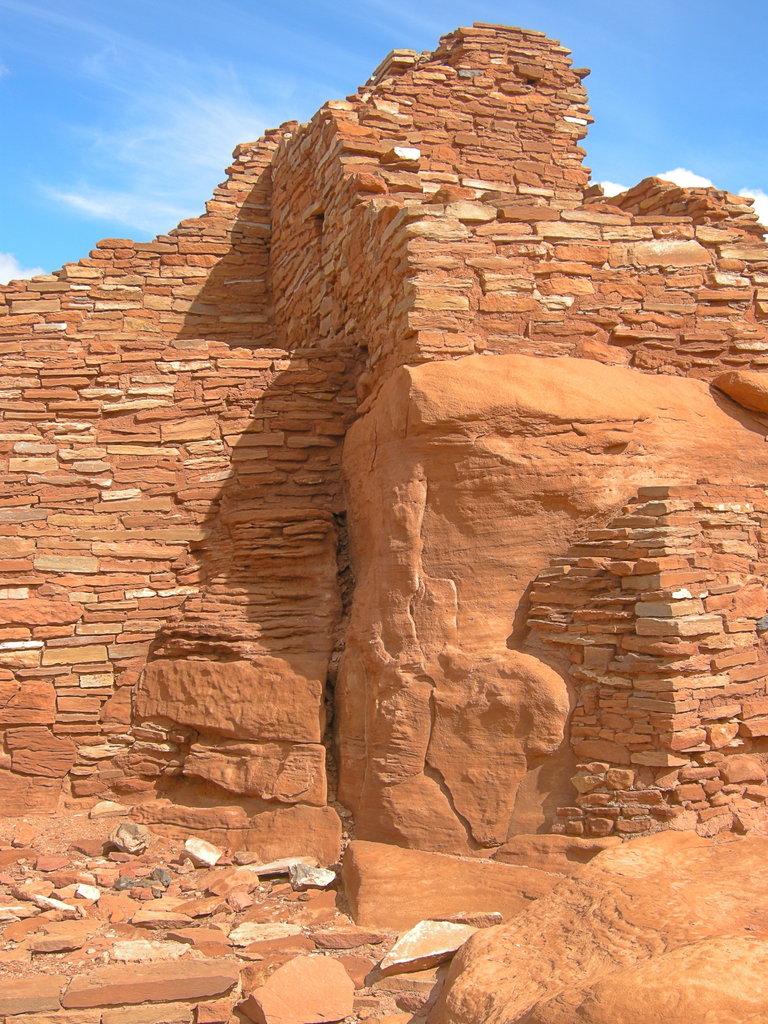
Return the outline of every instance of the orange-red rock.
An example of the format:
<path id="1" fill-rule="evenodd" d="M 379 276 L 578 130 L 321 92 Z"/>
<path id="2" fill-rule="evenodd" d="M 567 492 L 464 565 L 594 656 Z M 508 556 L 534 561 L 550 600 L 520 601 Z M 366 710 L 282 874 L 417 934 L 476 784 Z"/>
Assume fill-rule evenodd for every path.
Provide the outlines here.
<path id="1" fill-rule="evenodd" d="M 455 958 L 443 994 L 429 1018 L 429 1024 L 472 1024 L 481 1019 L 505 1024 L 533 1020 L 548 1024 L 577 1020 L 597 1024 L 628 1020 L 667 1020 L 697 1024 L 715 1020 L 731 1023 L 760 1020 L 768 1007 L 768 992 L 758 966 L 764 962 L 768 934 L 765 923 L 766 839 L 753 837 L 717 844 L 690 834 L 668 832 L 607 850 L 512 922 L 476 934 Z"/>
<path id="2" fill-rule="evenodd" d="M 257 1024 L 322 1024 L 341 1020 L 352 1013 L 353 1007 L 354 984 L 342 965 L 329 958 L 317 955 L 296 957 L 275 971 L 262 986 L 251 992 L 239 1007 L 244 1015 Z"/>
<path id="3" fill-rule="evenodd" d="M 713 381 L 713 385 L 735 401 L 747 408 L 762 413 L 768 412 L 768 374 L 759 372 L 743 370 L 731 370 L 716 377 Z"/>
<path id="4" fill-rule="evenodd" d="M 44 975 L 31 978 L 8 978 L 0 981 L 0 1013 L 11 1016 L 50 1011 L 55 1012 L 60 1009 L 59 995 L 66 981 L 66 977 L 62 975 Z"/>
<path id="5" fill-rule="evenodd" d="M 573 873 L 603 850 L 620 845 L 621 841 L 618 837 L 588 838 L 560 835 L 520 835 L 512 837 L 494 853 L 494 860 L 523 867 L 533 867 L 546 871 L 567 874 Z"/>
<path id="6" fill-rule="evenodd" d="M 239 977 L 237 965 L 233 961 L 211 960 L 197 960 L 169 963 L 98 967 L 89 973 L 73 977 L 62 997 L 61 1004 L 65 1009 L 101 1006 L 115 1006 L 151 1002 L 169 1002 L 180 999 L 189 1000 L 221 995 L 231 989 Z"/>
<path id="7" fill-rule="evenodd" d="M 506 917 L 514 916 L 528 906 L 529 902 L 547 893 L 560 881 L 560 877 L 534 868 L 524 868 L 485 861 L 404 849 L 370 842 L 353 841 L 346 850 L 342 873 L 346 896 L 356 923 L 366 928 L 388 928 L 407 929 L 425 919 L 485 911 L 499 911 Z"/>
<path id="8" fill-rule="evenodd" d="M 6 729 L 5 736 L 6 745 L 11 754 L 11 764 L 13 771 L 28 775 L 59 778 L 66 775 L 75 763 L 77 752 L 75 744 L 68 738 L 56 737 L 47 728 L 30 726 L 32 727 Z"/>

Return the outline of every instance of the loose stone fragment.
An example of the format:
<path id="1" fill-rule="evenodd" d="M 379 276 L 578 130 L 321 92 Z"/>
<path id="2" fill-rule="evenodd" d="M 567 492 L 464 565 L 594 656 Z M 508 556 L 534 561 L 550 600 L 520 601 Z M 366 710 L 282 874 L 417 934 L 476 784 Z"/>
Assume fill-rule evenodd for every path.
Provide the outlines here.
<path id="1" fill-rule="evenodd" d="M 289 868 L 289 877 L 291 885 L 294 890 L 299 891 L 311 888 L 324 889 L 331 885 L 336 880 L 336 872 L 332 870 L 318 867 L 313 867 L 302 864 L 291 864 Z"/>
<path id="2" fill-rule="evenodd" d="M 223 851 L 213 844 L 201 839 L 195 838 L 190 838 L 185 841 L 184 848 L 184 852 L 196 865 L 200 866 L 211 867 L 216 865 L 223 855 Z"/>
<path id="3" fill-rule="evenodd" d="M 98 967 L 89 973 L 73 977 L 60 1002 L 65 1009 L 139 1004 L 145 1002 L 166 1002 L 198 999 L 221 995 L 230 990 L 238 979 L 240 973 L 236 964 L 223 960 L 199 960 L 156 964 Z"/>
<path id="4" fill-rule="evenodd" d="M 278 939 L 301 934 L 301 927 L 287 923 L 269 923 L 245 922 L 230 930 L 229 939 L 235 946 L 246 946 L 254 942 Z"/>
<path id="5" fill-rule="evenodd" d="M 130 808 L 125 805 L 113 801 L 105 800 L 94 805 L 90 810 L 88 815 L 90 819 L 95 819 L 107 817 L 124 816 L 130 813 Z"/>
<path id="6" fill-rule="evenodd" d="M 385 975 L 422 970 L 436 965 L 450 958 L 478 929 L 472 926 L 441 921 L 422 921 L 399 938 L 395 944 L 380 963 L 381 974 Z"/>
<path id="7" fill-rule="evenodd" d="M 151 840 L 151 834 L 145 827 L 133 822 L 123 822 L 116 827 L 110 835 L 108 842 L 119 851 L 137 855 L 145 851 Z"/>

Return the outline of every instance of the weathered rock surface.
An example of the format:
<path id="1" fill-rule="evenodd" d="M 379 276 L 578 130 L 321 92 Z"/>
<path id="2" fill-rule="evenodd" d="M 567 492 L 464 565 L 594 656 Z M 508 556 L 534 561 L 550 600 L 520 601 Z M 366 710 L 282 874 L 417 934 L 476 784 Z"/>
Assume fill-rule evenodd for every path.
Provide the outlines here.
<path id="1" fill-rule="evenodd" d="M 345 891 L 354 920 L 363 927 L 408 929 L 425 919 L 480 912 L 501 912 L 506 917 L 513 916 L 528 906 L 529 902 L 546 894 L 561 880 L 560 876 L 538 870 L 478 860 L 404 849 L 362 841 L 353 841 L 346 851 L 342 872 Z"/>
<path id="2" fill-rule="evenodd" d="M 326 802 L 325 749 L 321 744 L 281 743 L 247 743 L 240 741 L 223 741 L 215 745 L 193 744 L 184 764 L 184 774 L 208 780 L 231 792 L 287 803 L 300 802 L 323 807 Z"/>
<path id="3" fill-rule="evenodd" d="M 252 992 L 240 1006 L 241 1011 L 256 1024 L 322 1024 L 341 1020 L 351 1014 L 353 1009 L 354 983 L 339 962 L 320 956 L 297 957 L 275 971 L 261 987 Z"/>
<path id="4" fill-rule="evenodd" d="M 570 701 L 565 681 L 546 662 L 509 648 L 522 643 L 521 602 L 529 584 L 580 528 L 622 502 L 627 491 L 663 478 L 731 480 L 733 457 L 747 458 L 746 482 L 768 471 L 764 440 L 718 406 L 705 383 L 572 359 L 543 359 L 522 356 L 475 357 L 396 370 L 382 388 L 367 414 L 353 425 L 345 442 L 353 563 L 357 583 L 338 693 L 340 723 L 340 795 L 355 811 L 359 836 L 454 851 L 501 844 L 514 831 L 532 831 L 546 821 L 546 801 L 572 802 L 573 757 L 563 739 Z"/>
<path id="5" fill-rule="evenodd" d="M 756 1022 L 768 1014 L 768 986 L 761 971 L 768 948 L 766 892 L 768 839 L 751 837 L 714 844 L 691 833 L 668 832 L 605 851 L 511 922 L 476 934 L 455 958 L 444 992 L 429 1018 L 429 1024 L 508 1024 L 571 1024 L 575 1020 L 596 1024 L 671 1022 L 681 1024 Z"/>
<path id="6" fill-rule="evenodd" d="M 543 835 L 521 835 L 513 836 L 495 852 L 493 859 L 500 862 L 525 867 L 534 867 L 544 871 L 566 874 L 572 874 L 598 854 L 604 850 L 621 845 L 621 839 L 617 836 L 586 838 L 574 836 L 541 834 Z"/>
<path id="7" fill-rule="evenodd" d="M 265 656 L 255 664 L 246 661 L 158 660 L 147 666 L 137 698 L 136 711 L 144 717 L 161 717 L 201 730 L 235 738 L 319 743 L 321 736 L 320 704 L 323 684 L 295 672 L 285 661 Z"/>
<path id="8" fill-rule="evenodd" d="M 228 843 L 232 846 L 257 850 L 261 860 L 282 859 L 288 849 L 297 855 L 310 857 L 321 864 L 338 862 L 341 846 L 341 822 L 335 810 L 329 807 L 318 808 L 305 805 L 296 805 L 275 810 L 254 806 L 250 815 L 248 805 L 189 806 L 166 800 L 148 802 L 136 808 L 135 817 L 160 834 L 179 835 L 194 833 L 215 843 Z"/>
<path id="9" fill-rule="evenodd" d="M 182 999 L 190 1000 L 221 995 L 230 990 L 239 978 L 239 972 L 235 964 L 220 959 L 154 964 L 145 964 L 138 969 L 134 966 L 110 966 L 97 968 L 89 974 L 73 978 L 62 996 L 61 1004 L 65 1009 L 138 1004 L 146 1002 L 161 1002 Z"/>
<path id="10" fill-rule="evenodd" d="M 745 408 L 762 413 L 768 413 L 768 373 L 743 370 L 732 370 L 716 377 L 713 382 L 714 387 L 722 391 Z"/>

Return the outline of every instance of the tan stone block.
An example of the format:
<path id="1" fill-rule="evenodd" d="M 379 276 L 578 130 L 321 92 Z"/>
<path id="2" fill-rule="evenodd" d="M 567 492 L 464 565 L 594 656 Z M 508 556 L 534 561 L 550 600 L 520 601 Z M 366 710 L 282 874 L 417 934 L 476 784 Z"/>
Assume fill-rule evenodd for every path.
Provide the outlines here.
<path id="1" fill-rule="evenodd" d="M 43 651 L 42 662 L 43 666 L 52 665 L 60 665 L 86 663 L 99 663 L 108 661 L 107 648 L 103 645 L 82 645 L 84 646 L 60 647 L 48 647 Z"/>
<path id="2" fill-rule="evenodd" d="M 95 573 L 98 568 L 98 560 L 92 556 L 84 555 L 79 556 L 73 555 L 38 554 L 34 559 L 35 568 L 39 570 L 63 573 Z"/>

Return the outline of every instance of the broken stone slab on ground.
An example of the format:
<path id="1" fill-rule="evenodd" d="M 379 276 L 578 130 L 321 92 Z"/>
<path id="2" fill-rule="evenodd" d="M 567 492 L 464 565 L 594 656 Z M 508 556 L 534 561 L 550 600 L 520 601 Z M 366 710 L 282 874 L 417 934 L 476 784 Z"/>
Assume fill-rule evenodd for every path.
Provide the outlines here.
<path id="1" fill-rule="evenodd" d="M 253 943 L 281 939 L 302 934 L 302 927 L 293 924 L 280 922 L 267 923 L 253 922 L 243 922 L 229 932 L 229 941 L 237 946 L 247 946 Z"/>
<path id="2" fill-rule="evenodd" d="M 342 1020 L 353 1013 L 354 983 L 341 964 L 327 956 L 298 956 L 276 970 L 263 985 L 249 993 L 239 1005 L 240 1011 L 255 1024 L 327 1024 Z"/>
<path id="3" fill-rule="evenodd" d="M 379 970 L 383 976 L 421 970 L 435 966 L 451 958 L 455 953 L 478 929 L 473 926 L 442 921 L 427 920 L 419 923 L 400 937 L 379 964 Z"/>
<path id="4" fill-rule="evenodd" d="M 109 966 L 97 968 L 90 973 L 76 976 L 71 981 L 61 999 L 61 1005 L 65 1008 L 132 1005 L 148 1002 L 166 1002 L 207 998 L 224 994 L 232 989 L 240 976 L 237 962 L 218 959 L 155 964 L 144 964 L 140 966 Z"/>

